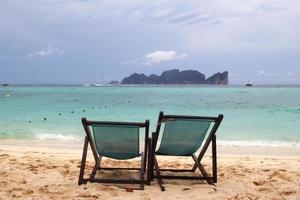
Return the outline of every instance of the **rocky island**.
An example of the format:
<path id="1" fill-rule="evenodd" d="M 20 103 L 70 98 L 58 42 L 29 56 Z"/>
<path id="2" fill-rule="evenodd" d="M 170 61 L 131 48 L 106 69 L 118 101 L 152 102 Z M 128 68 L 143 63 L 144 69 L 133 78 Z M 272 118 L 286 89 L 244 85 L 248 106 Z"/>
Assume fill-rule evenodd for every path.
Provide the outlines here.
<path id="1" fill-rule="evenodd" d="M 181 71 L 177 69 L 173 69 L 173 70 L 164 71 L 160 76 L 153 74 L 149 75 L 134 73 L 129 76 L 125 78 L 121 81 L 121 84 L 200 84 L 221 85 L 227 85 L 229 81 L 228 80 L 228 71 L 225 71 L 222 73 L 219 72 L 211 76 L 206 79 L 205 75 L 195 70 L 185 70 Z"/>

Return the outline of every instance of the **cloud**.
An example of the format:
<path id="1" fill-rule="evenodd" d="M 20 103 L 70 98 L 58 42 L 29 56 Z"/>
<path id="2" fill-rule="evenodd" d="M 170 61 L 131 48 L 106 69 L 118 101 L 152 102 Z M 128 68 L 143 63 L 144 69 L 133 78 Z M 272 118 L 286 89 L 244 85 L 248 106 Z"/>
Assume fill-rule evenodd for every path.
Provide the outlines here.
<path id="1" fill-rule="evenodd" d="M 229 73 L 229 77 L 237 77 L 237 75 L 233 73 Z"/>
<path id="2" fill-rule="evenodd" d="M 200 14 L 197 12 L 188 12 L 186 13 L 181 13 L 178 15 L 173 16 L 175 17 L 170 17 L 167 21 L 170 23 L 178 23 L 185 22 L 196 19 L 198 17 L 199 17 Z"/>
<path id="3" fill-rule="evenodd" d="M 177 51 L 173 50 L 156 50 L 156 51 L 149 53 L 145 55 L 141 58 L 137 59 L 127 60 L 120 62 L 120 64 L 139 64 L 148 65 L 157 64 L 166 61 L 171 61 L 185 59 L 187 55 L 186 53 L 178 53 Z"/>
<path id="4" fill-rule="evenodd" d="M 264 75 L 265 73 L 265 71 L 261 70 L 257 72 L 257 75 Z"/>
<path id="5" fill-rule="evenodd" d="M 299 19 L 300 1 L 290 0 L 283 1 L 277 0 L 257 0 L 249 1 L 235 0 L 219 1 L 197 0 L 183 1 L 179 0 L 169 1 L 162 0 L 156 1 L 135 0 L 127 1 L 93 1 L 71 0 L 58 1 L 54 0 L 41 0 L 28 3 L 15 0 L 0 2 L 0 26 L 5 27 L 13 27 L 0 30 L 0 34 L 7 32 L 8 38 L 16 35 L 26 40 L 44 42 L 49 40 L 49 36 L 57 40 L 65 41 L 84 38 L 82 42 L 87 38 L 101 40 L 102 37 L 107 41 L 105 36 L 114 37 L 114 33 L 122 32 L 124 36 L 133 36 L 132 38 L 146 37 L 145 44 L 151 44 L 160 38 L 160 33 L 170 35 L 168 39 L 184 46 L 184 49 L 199 52 L 199 50 L 212 51 L 239 51 L 244 49 L 258 51 L 296 47 L 300 46 L 298 38 L 300 29 L 295 19 Z M 9 11 L 16 10 L 18 16 Z M 147 37 L 146 33 L 153 33 L 151 37 Z M 73 37 L 61 38 L 72 34 Z M 104 32 L 101 27 L 106 27 Z M 97 24 L 104 24 L 98 27 Z"/>
<path id="6" fill-rule="evenodd" d="M 268 77 L 275 76 L 278 74 L 276 73 L 272 73 L 266 72 L 263 70 L 259 70 L 257 73 L 257 75 L 262 76 L 267 76 Z"/>
<path id="7" fill-rule="evenodd" d="M 160 50 L 156 50 L 155 52 L 149 53 L 144 56 L 145 60 L 144 64 L 153 64 L 160 63 L 164 61 L 168 61 L 177 60 L 185 59 L 187 55 L 184 53 L 179 53 L 173 50 L 168 51 Z"/>
<path id="8" fill-rule="evenodd" d="M 40 57 L 46 57 L 54 55 L 62 55 L 64 52 L 65 51 L 57 48 L 52 47 L 52 44 L 50 43 L 49 42 L 47 47 L 42 49 L 43 50 L 36 51 L 32 53 L 29 53 L 28 56 L 29 58 Z"/>
<path id="9" fill-rule="evenodd" d="M 153 1 L 139 0 L 121 1 L 95 0 L 91 1 L 75 0 L 42 0 L 36 1 L 0 0 L 0 26 L 5 28 L 0 29 L 0 54 L 7 55 L 6 59 L 0 57 L 0 63 L 10 62 L 9 66 L 17 66 L 8 70 L 7 74 L 15 74 L 13 70 L 19 67 L 20 59 L 50 59 L 59 57 L 64 51 L 69 53 L 63 60 L 65 69 L 72 70 L 75 64 L 78 70 L 72 71 L 74 75 L 70 80 L 81 76 L 82 70 L 87 73 L 102 75 L 112 73 L 116 76 L 122 77 L 126 74 L 138 69 L 146 73 L 151 69 L 139 69 L 139 65 L 148 65 L 158 63 L 173 65 L 173 61 L 169 61 L 164 58 L 157 59 L 157 55 L 150 55 L 156 50 L 173 50 L 188 55 L 188 59 L 175 60 L 174 64 L 182 64 L 209 73 L 218 70 L 226 69 L 224 62 L 234 65 L 227 70 L 236 72 L 240 81 L 251 79 L 250 81 L 272 79 L 274 78 L 265 76 L 277 73 L 276 80 L 282 76 L 297 79 L 300 75 L 299 61 L 300 43 L 300 26 L 297 20 L 300 16 L 300 1 L 294 0 L 254 0 L 250 1 L 240 0 L 213 1 L 205 0 L 175 0 L 169 1 L 163 0 Z M 49 72 L 57 69 L 52 66 L 52 62 L 47 62 Z M 23 63 L 35 70 L 33 62 Z M 295 72 L 294 76 L 288 76 L 287 71 Z M 42 80 L 48 74 L 43 72 Z M 150 54 L 149 58 L 144 57 L 146 53 Z M 264 67 L 259 74 L 260 66 Z M 46 45 L 52 40 L 52 45 Z"/>
<path id="10" fill-rule="evenodd" d="M 138 59 L 135 59 L 131 60 L 126 60 L 119 63 L 121 64 L 138 64 L 139 62 L 139 60 Z"/>
<path id="11" fill-rule="evenodd" d="M 290 76 L 295 76 L 295 73 L 293 72 L 287 72 L 287 75 Z"/>
<path id="12" fill-rule="evenodd" d="M 243 21 L 248 18 L 253 18 L 267 14 L 279 12 L 293 4 L 297 5 L 297 2 L 287 1 L 283 4 L 277 0 L 261 0 L 245 1 L 237 0 L 217 1 L 197 0 L 185 1 L 175 0 L 173 1 L 162 1 L 147 3 L 147 6 L 144 6 L 145 3 L 141 1 L 136 1 L 133 3 L 128 3 L 132 11 L 139 11 L 138 18 L 148 21 L 156 23 L 185 24 L 206 24 L 211 21 L 220 23 L 239 18 Z M 124 15 L 125 14 L 133 17 L 135 12 L 123 12 L 119 12 Z"/>

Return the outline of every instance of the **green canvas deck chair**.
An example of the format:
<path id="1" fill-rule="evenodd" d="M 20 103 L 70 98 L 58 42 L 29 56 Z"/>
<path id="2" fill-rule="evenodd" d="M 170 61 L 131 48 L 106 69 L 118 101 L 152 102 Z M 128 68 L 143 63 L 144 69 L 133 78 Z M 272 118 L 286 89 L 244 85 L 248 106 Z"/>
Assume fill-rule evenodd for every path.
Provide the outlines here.
<path id="1" fill-rule="evenodd" d="M 165 189 L 163 179 L 178 179 L 201 180 L 206 180 L 209 184 L 213 184 L 217 182 L 217 166 L 216 143 L 216 132 L 223 118 L 223 114 L 216 117 L 191 116 L 171 115 L 166 115 L 162 112 L 160 112 L 156 129 L 156 132 L 152 133 L 152 137 L 149 160 L 151 168 L 150 173 L 151 180 L 156 177 L 163 192 Z M 157 159 L 157 155 L 180 156 L 192 157 L 195 163 L 192 169 L 160 169 Z M 212 144 L 212 177 L 208 174 L 201 163 L 201 161 L 208 148 L 211 142 Z M 180 175 L 179 172 L 195 172 L 198 168 L 200 171 L 201 175 L 189 176 Z M 161 171 L 167 171 L 175 173 L 177 175 L 162 175 Z M 200 152 L 197 157 L 195 154 L 199 150 Z"/>
<path id="2" fill-rule="evenodd" d="M 138 184 L 140 189 L 144 189 L 144 185 L 149 184 L 149 173 L 145 178 L 148 146 L 149 138 L 148 140 L 149 128 L 149 122 L 147 119 L 144 123 L 132 122 L 116 122 L 94 121 L 89 121 L 85 118 L 82 118 L 82 123 L 86 134 L 84 144 L 82 157 L 78 185 L 88 182 L 112 183 L 117 184 Z M 97 170 L 139 170 L 140 174 L 139 179 L 113 179 L 95 178 Z M 101 166 L 101 161 L 102 157 L 106 157 L 114 159 L 122 160 L 133 159 L 131 158 L 141 157 L 141 168 L 106 168 Z M 84 178 L 84 175 L 87 153 L 89 143 L 95 160 L 95 164 L 89 178 Z M 144 138 L 144 142 L 140 142 L 140 138 Z M 144 132 L 144 135 L 139 132 Z M 140 130 L 144 128 L 144 131 Z"/>

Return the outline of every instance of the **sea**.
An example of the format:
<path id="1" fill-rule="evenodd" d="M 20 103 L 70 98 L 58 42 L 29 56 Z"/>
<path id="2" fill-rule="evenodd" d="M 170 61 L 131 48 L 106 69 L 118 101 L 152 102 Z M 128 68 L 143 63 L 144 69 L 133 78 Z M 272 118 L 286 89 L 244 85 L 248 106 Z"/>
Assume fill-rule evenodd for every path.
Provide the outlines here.
<path id="1" fill-rule="evenodd" d="M 85 135 L 80 118 L 85 117 L 90 120 L 113 121 L 132 121 L 143 122 L 147 119 L 150 120 L 150 130 L 154 132 L 159 112 L 163 110 L 165 114 L 215 116 L 219 114 L 224 114 L 224 119 L 217 134 L 218 145 L 239 146 L 288 147 L 300 147 L 300 86 L 256 86 L 252 87 L 238 86 L 220 86 L 172 85 L 170 86 L 107 86 L 91 87 L 69 86 L 18 86 L 0 87 L 0 140 L 8 139 L 29 140 L 35 139 L 40 140 L 55 140 L 71 142 L 81 142 Z"/>

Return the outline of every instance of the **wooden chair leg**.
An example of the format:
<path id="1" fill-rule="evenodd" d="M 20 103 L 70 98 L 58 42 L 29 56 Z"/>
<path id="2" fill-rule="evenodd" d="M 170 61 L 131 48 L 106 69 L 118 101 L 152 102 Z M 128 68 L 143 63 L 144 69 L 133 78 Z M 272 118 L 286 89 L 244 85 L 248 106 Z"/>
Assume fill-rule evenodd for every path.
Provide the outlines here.
<path id="1" fill-rule="evenodd" d="M 192 170 L 194 172 L 196 171 L 197 168 L 197 165 L 196 164 L 194 164 Z M 193 157 L 193 156 L 192 156 Z M 193 159 L 194 159 L 194 158 Z"/>
<path id="2" fill-rule="evenodd" d="M 194 160 L 196 159 L 198 162 L 195 161 L 195 163 L 192 169 L 193 172 L 195 172 L 198 167 L 197 163 L 201 163 L 202 157 L 203 159 L 204 154 L 201 154 L 201 151 L 198 157 L 194 156 L 196 155 L 194 154 L 191 155 Z M 203 152 L 203 149 L 202 150 Z"/>
<path id="3" fill-rule="evenodd" d="M 141 164 L 140 175 L 140 179 L 144 181 L 145 166 L 144 164 L 145 160 L 145 156 L 144 158 L 145 154 L 143 152 L 141 155 Z M 142 183 L 144 182 L 140 183 L 140 189 L 143 190 L 144 190 L 144 183 Z"/>
<path id="4" fill-rule="evenodd" d="M 149 186 L 153 178 L 153 167 L 151 163 L 153 162 L 151 162 L 152 154 L 152 143 L 150 137 L 148 140 L 148 155 L 146 159 L 147 159 L 147 183 Z"/>
<path id="5" fill-rule="evenodd" d="M 85 169 L 86 160 L 88 145 L 88 141 L 89 143 L 87 136 L 85 136 L 83 151 L 81 163 L 80 170 L 79 178 L 78 183 L 78 185 L 81 185 L 83 182 L 84 173 Z"/>
<path id="6" fill-rule="evenodd" d="M 90 177 L 91 183 L 95 178 L 95 176 L 98 169 L 99 169 L 102 158 L 102 156 L 101 156 L 97 158 L 97 162 L 96 162 L 94 167 L 91 173 Z"/>
<path id="7" fill-rule="evenodd" d="M 216 137 L 215 134 L 212 138 L 212 161 L 213 181 L 215 183 L 217 183 L 217 152 L 216 141 Z"/>
<path id="8" fill-rule="evenodd" d="M 163 186 L 164 184 L 162 178 L 159 176 L 161 176 L 160 171 L 156 157 L 154 155 L 154 164 L 156 173 L 158 177 L 158 182 L 161 189 L 161 191 L 165 191 L 165 187 Z"/>
<path id="9" fill-rule="evenodd" d="M 150 159 L 148 160 L 150 160 L 150 164 L 149 164 L 151 169 L 149 169 L 150 171 L 150 178 L 152 182 L 154 178 L 154 167 L 155 169 L 154 163 L 155 149 L 155 147 L 153 147 L 153 139 L 151 142 L 151 148 L 152 146 L 151 151 Z"/>
<path id="10" fill-rule="evenodd" d="M 195 164 L 200 171 L 203 176 L 203 177 L 208 178 L 208 174 L 200 162 L 194 154 L 192 154 L 192 157 L 195 162 Z M 207 180 L 208 184 L 210 184 L 214 185 L 212 180 Z"/>
<path id="11" fill-rule="evenodd" d="M 144 174 L 146 170 L 145 167 L 146 169 L 145 162 L 145 155 L 142 151 L 141 156 L 141 174 Z"/>

